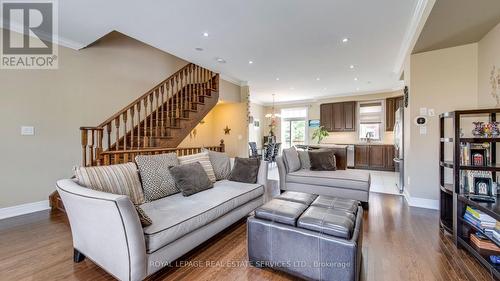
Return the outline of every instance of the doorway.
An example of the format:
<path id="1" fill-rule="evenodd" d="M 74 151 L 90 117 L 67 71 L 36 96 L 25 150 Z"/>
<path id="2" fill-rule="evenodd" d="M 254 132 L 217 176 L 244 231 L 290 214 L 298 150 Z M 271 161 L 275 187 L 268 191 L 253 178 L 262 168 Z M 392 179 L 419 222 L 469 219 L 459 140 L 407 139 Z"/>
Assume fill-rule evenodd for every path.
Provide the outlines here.
<path id="1" fill-rule="evenodd" d="M 281 116 L 281 136 L 283 148 L 289 148 L 296 145 L 303 145 L 307 144 L 308 137 L 307 122 L 307 108 L 293 108 L 289 109 L 282 109 Z"/>

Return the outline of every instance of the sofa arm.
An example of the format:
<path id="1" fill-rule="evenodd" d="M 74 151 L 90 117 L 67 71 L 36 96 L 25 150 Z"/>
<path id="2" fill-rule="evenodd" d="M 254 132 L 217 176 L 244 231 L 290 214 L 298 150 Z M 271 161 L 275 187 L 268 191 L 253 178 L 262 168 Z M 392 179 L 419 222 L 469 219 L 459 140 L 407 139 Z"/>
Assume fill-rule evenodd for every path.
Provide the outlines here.
<path id="1" fill-rule="evenodd" d="M 109 273 L 121 280 L 143 280 L 146 276 L 147 263 L 145 241 L 142 227 L 134 206 L 127 196 L 113 194 L 92 190 L 81 186 L 72 180 L 65 179 L 57 182 L 57 188 L 65 207 L 71 227 L 74 248 L 89 258 Z"/>
<path id="2" fill-rule="evenodd" d="M 282 156 L 276 158 L 276 163 L 278 168 L 279 176 L 280 181 L 279 179 L 280 190 L 286 190 L 286 173 L 287 175 L 286 169 L 283 158 Z"/>

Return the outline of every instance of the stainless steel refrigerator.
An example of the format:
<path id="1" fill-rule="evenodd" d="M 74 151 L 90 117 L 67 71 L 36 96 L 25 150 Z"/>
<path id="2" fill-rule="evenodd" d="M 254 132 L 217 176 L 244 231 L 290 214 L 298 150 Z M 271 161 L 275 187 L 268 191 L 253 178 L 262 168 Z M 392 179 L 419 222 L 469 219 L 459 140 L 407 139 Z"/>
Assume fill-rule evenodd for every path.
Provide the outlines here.
<path id="1" fill-rule="evenodd" d="M 393 161 L 394 161 L 396 173 L 396 185 L 400 193 L 403 193 L 404 189 L 404 143 L 403 145 L 404 139 L 404 109 L 401 105 L 396 111 L 395 115 L 394 134 L 395 157 Z"/>

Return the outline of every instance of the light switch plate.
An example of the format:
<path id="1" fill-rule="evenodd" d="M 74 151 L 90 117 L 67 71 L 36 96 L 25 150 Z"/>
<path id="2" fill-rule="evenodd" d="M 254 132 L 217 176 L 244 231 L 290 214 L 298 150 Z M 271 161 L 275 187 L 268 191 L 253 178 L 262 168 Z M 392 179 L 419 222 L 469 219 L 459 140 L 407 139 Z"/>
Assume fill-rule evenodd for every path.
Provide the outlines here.
<path id="1" fill-rule="evenodd" d="M 435 116 L 435 110 L 433 109 L 428 109 L 428 116 L 432 116 L 430 117 Z"/>
<path id="2" fill-rule="evenodd" d="M 425 116 L 427 115 L 427 108 L 423 107 L 425 108 L 420 108 L 420 115 Z"/>
<path id="3" fill-rule="evenodd" d="M 34 136 L 35 133 L 34 128 L 33 126 L 22 126 L 21 129 L 21 135 L 24 136 Z"/>

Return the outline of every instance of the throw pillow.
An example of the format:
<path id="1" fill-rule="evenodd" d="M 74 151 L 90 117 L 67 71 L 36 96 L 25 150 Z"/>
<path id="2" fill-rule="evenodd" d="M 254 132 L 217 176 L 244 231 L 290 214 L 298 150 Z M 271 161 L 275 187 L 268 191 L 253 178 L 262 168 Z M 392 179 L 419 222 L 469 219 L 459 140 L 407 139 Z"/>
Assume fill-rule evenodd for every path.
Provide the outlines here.
<path id="1" fill-rule="evenodd" d="M 215 183 L 216 179 L 214 171 L 214 170 L 209 157 L 208 152 L 203 152 L 201 153 L 184 156 L 178 158 L 181 165 L 194 163 L 199 162 L 202 166 L 208 176 L 209 180 Z"/>
<path id="2" fill-rule="evenodd" d="M 216 179 L 216 180 L 220 180 L 227 179 L 229 176 L 231 172 L 231 168 L 230 159 L 228 155 L 226 153 L 211 151 L 203 148 L 202 151 L 204 152 L 208 152 L 210 162 L 211 162 L 214 172 Z"/>
<path id="3" fill-rule="evenodd" d="M 78 184 L 96 190 L 104 192 L 128 196 L 132 202 L 132 203 L 136 205 L 144 203 L 144 196 L 136 166 L 134 163 L 127 163 L 125 164 L 112 165 L 106 166 L 84 167 L 75 168 L 74 173 Z"/>
<path id="4" fill-rule="evenodd" d="M 213 183 L 212 183 L 203 167 L 198 161 L 194 163 L 182 164 L 177 166 L 173 166 L 170 170 L 172 175 L 175 180 L 177 186 L 181 191 L 184 196 L 188 196 L 213 187 Z"/>
<path id="5" fill-rule="evenodd" d="M 148 226 L 152 224 L 152 221 L 150 217 L 145 213 L 143 209 L 138 206 L 135 206 L 136 211 L 139 217 L 142 227 L 144 227 Z"/>
<path id="6" fill-rule="evenodd" d="M 283 157 L 285 161 L 285 164 L 287 168 L 288 172 L 293 172 L 298 170 L 301 168 L 301 164 L 297 151 L 294 146 L 290 148 L 286 149 L 283 150 Z"/>
<path id="7" fill-rule="evenodd" d="M 257 181 L 260 164 L 260 160 L 256 158 L 240 158 L 236 157 L 235 160 L 233 169 L 229 178 L 230 181 L 233 181 L 247 183 L 256 183 Z"/>
<path id="8" fill-rule="evenodd" d="M 144 193 L 146 201 L 150 202 L 179 192 L 179 189 L 175 186 L 175 182 L 170 173 L 169 167 L 180 164 L 175 153 L 167 153 L 169 154 L 149 155 L 140 155 L 135 157 L 135 160 L 139 168 L 140 174 L 142 180 Z"/>
<path id="9" fill-rule="evenodd" d="M 311 167 L 310 169 L 314 171 L 335 171 L 336 169 L 336 161 L 334 153 L 334 151 L 330 150 L 325 150 L 319 149 L 321 150 L 317 150 L 309 151 L 309 155 L 310 159 Z"/>
<path id="10" fill-rule="evenodd" d="M 308 151 L 300 150 L 299 149 L 298 154 L 301 166 L 301 169 L 308 169 L 308 171 L 311 167 L 310 159 Z"/>

